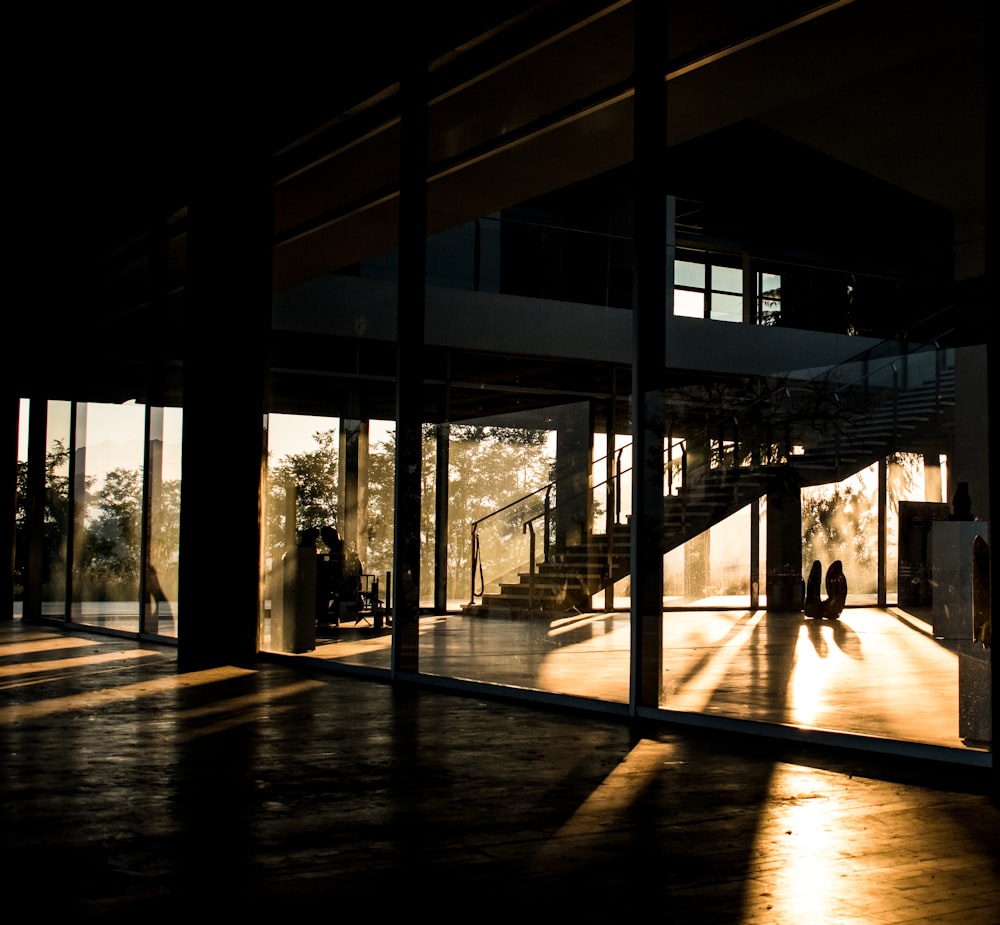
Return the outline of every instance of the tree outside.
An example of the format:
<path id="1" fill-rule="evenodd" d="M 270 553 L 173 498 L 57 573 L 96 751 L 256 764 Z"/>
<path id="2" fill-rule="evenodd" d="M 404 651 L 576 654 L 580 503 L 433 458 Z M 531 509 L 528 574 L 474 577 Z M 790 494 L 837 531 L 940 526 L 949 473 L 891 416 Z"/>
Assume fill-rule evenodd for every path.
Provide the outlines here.
<path id="1" fill-rule="evenodd" d="M 876 594 L 878 581 L 878 467 L 874 465 L 838 483 L 802 489 L 803 550 L 803 574 L 807 574 L 814 560 L 819 560 L 825 570 L 836 559 L 842 560 L 850 593 Z M 910 499 L 914 493 L 923 491 L 923 456 L 910 453 L 896 453 L 887 460 L 887 476 L 886 547 L 893 551 L 896 547 L 899 501 Z M 895 578 L 895 569 L 887 561 L 887 577 Z"/>

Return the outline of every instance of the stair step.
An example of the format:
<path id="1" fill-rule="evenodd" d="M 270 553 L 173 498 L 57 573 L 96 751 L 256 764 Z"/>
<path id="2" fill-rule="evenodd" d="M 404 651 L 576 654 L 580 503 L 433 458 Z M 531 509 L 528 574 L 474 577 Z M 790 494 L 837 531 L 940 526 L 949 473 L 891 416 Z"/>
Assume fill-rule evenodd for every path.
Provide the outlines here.
<path id="1" fill-rule="evenodd" d="M 769 464 L 754 468 L 743 466 L 713 469 L 697 484 L 690 484 L 664 499 L 664 520 L 667 548 L 673 548 L 718 522 L 747 503 L 766 494 L 777 473 L 795 473 L 801 485 L 817 485 L 842 479 L 895 449 L 900 435 L 911 435 L 939 420 L 941 410 L 955 407 L 953 391 L 954 370 L 946 370 L 936 379 L 897 394 L 895 404 L 887 397 L 882 404 L 867 403 L 863 408 L 852 395 L 845 394 L 844 416 L 804 442 L 808 451 L 781 464 Z M 602 586 L 626 576 L 630 567 L 630 525 L 614 524 L 611 534 L 594 535 L 588 545 L 567 548 L 532 572 L 517 572 L 516 581 L 499 582 L 499 591 L 482 595 L 481 604 L 466 605 L 467 613 L 535 616 L 547 609 L 557 612 L 588 605 L 590 596 L 602 590 Z M 888 396 L 885 389 L 875 392 L 875 398 Z"/>

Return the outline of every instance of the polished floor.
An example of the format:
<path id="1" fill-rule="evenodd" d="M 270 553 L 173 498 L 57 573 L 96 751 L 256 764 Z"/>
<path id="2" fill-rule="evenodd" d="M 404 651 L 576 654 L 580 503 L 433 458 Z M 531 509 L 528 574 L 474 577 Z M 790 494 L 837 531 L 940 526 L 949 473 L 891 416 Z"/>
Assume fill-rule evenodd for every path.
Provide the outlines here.
<path id="1" fill-rule="evenodd" d="M 936 638 L 930 614 L 861 606 L 846 609 L 839 621 L 811 620 L 800 614 L 703 606 L 699 609 L 669 611 L 664 615 L 662 709 L 688 715 L 752 722 L 822 734 L 841 734 L 893 743 L 896 749 L 917 745 L 956 762 L 988 762 L 990 688 L 987 662 L 977 661 L 971 644 L 965 653 L 957 640 Z M 630 626 L 627 611 L 513 619 L 466 617 L 456 614 L 421 619 L 420 671 L 426 674 L 625 705 L 629 698 Z M 348 622 L 321 633 L 307 657 L 372 668 L 389 668 L 391 637 L 368 624 Z"/>
<path id="2" fill-rule="evenodd" d="M 178 916 L 262 921 L 299 916 L 378 921 L 399 915 L 445 922 L 537 921 L 556 916 L 577 922 L 651 918 L 682 923 L 865 923 L 997 923 L 1000 919 L 1000 815 L 991 771 L 978 767 L 636 722 L 333 674 L 317 663 L 272 661 L 189 673 L 179 671 L 174 647 L 15 621 L 0 624 L 0 750 L 0 832 L 8 905 L 47 921 L 64 913 L 76 920 L 127 921 Z"/>
<path id="3" fill-rule="evenodd" d="M 861 746 L 906 753 L 918 751 L 943 760 L 988 765 L 992 730 L 989 652 L 949 635 L 944 639 L 930 609 L 881 608 L 860 602 L 846 608 L 838 621 L 806 619 L 803 614 L 744 609 L 735 598 L 700 599 L 691 609 L 669 608 L 663 618 L 663 671 L 661 708 L 680 719 L 707 717 L 718 723 L 750 721 L 778 734 L 805 732 L 819 737 L 850 736 Z M 426 614 L 420 621 L 419 671 L 424 675 L 623 707 L 628 703 L 631 637 L 626 599 L 614 611 L 575 612 L 518 618 L 464 616 L 458 608 L 446 614 Z M 388 672 L 391 664 L 391 630 L 374 627 L 372 617 L 354 619 L 351 614 L 337 627 L 321 628 L 314 642 L 298 655 L 325 664 Z M 133 606 L 96 605 L 79 616 L 81 623 L 135 633 L 139 619 Z M 270 620 L 265 619 L 260 640 L 265 651 L 273 650 Z M 174 628 L 173 617 L 160 621 L 161 632 Z"/>

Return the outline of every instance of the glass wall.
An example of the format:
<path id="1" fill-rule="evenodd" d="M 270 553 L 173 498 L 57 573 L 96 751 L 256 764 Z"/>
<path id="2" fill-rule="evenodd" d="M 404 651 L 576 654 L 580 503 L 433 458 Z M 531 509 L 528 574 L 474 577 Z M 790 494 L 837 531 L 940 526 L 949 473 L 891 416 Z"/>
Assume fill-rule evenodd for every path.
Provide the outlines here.
<path id="1" fill-rule="evenodd" d="M 280 652 L 312 652 L 316 657 L 384 669 L 389 668 L 390 642 L 386 584 L 391 582 L 395 451 L 394 424 L 380 420 L 362 421 L 333 417 L 273 413 L 267 416 L 268 464 L 265 473 L 261 637 L 262 649 Z"/>
<path id="2" fill-rule="evenodd" d="M 133 403 L 119 404 L 22 401 L 18 458 L 18 504 L 15 537 L 14 598 L 23 599 L 28 572 L 28 529 L 26 501 L 31 460 L 28 431 L 31 413 L 46 413 L 44 468 L 45 501 L 41 524 L 41 615 L 124 632 L 176 637 L 180 478 L 181 409 L 146 408 Z M 141 593 L 146 594 L 146 607 L 139 607 Z"/>
<path id="3" fill-rule="evenodd" d="M 73 522 L 71 492 L 72 403 L 63 401 L 46 402 L 32 402 L 33 413 L 40 411 L 47 413 L 45 467 L 45 501 L 42 550 L 42 615 L 67 617 L 68 568 L 71 529 Z"/>
<path id="4" fill-rule="evenodd" d="M 145 575 L 142 627 L 144 633 L 172 637 L 177 636 L 179 554 L 182 412 L 180 408 L 161 408 L 149 407 L 148 412 L 148 459 L 144 489 L 146 496 L 145 512 L 147 517 L 146 536 L 147 563 Z"/>
<path id="5" fill-rule="evenodd" d="M 978 427 L 962 401 L 981 402 L 984 384 L 980 351 L 927 350 L 887 343 L 810 373 L 807 382 L 781 384 L 779 401 L 769 398 L 767 426 L 741 429 L 744 437 L 712 441 L 709 458 L 728 459 L 729 471 L 755 491 L 772 483 L 781 490 L 758 499 L 760 513 L 772 519 L 757 532 L 767 609 L 735 607 L 689 594 L 719 589 L 713 560 L 718 545 L 735 552 L 739 562 L 749 550 L 752 529 L 739 526 L 724 540 L 716 534 L 726 520 L 667 554 L 665 573 L 668 611 L 664 621 L 662 705 L 664 709 L 973 750 L 988 748 L 987 704 L 990 686 L 983 669 L 989 653 L 975 638 L 974 541 L 988 533 L 969 498 L 982 496 L 985 484 L 985 448 L 972 437 Z M 756 466 L 731 465 L 751 455 L 738 447 L 749 431 L 768 435 Z M 839 566 L 846 581 L 840 606 L 830 608 L 836 592 L 832 577 Z M 752 506 L 727 520 L 735 528 Z M 814 569 L 818 580 L 813 592 L 808 577 Z M 731 396 L 725 403 L 730 412 L 739 408 Z M 899 448 L 880 458 L 880 447 Z M 810 593 L 821 607 L 809 608 Z"/>
<path id="6" fill-rule="evenodd" d="M 393 613 L 406 595 L 398 549 L 419 534 L 418 658 L 405 664 L 429 676 L 595 699 L 621 707 L 629 698 L 632 640 L 652 641 L 641 668 L 656 661 L 661 709 L 952 745 L 964 739 L 961 662 L 973 631 L 952 616 L 969 613 L 967 559 L 951 546 L 985 534 L 990 487 L 984 426 L 985 356 L 946 345 L 974 339 L 978 295 L 957 297 L 959 262 L 972 280 L 976 256 L 955 256 L 953 214 L 792 138 L 821 121 L 818 108 L 786 132 L 761 129 L 731 92 L 720 109 L 711 74 L 731 37 L 680 27 L 663 57 L 699 65 L 670 75 L 670 165 L 663 182 L 636 169 L 634 8 L 619 3 L 479 71 L 462 49 L 436 63 L 426 129 L 410 152 L 408 131 L 423 115 L 391 91 L 350 111 L 334 133 L 348 143 L 323 150 L 325 131 L 282 152 L 276 185 L 267 462 L 262 498 L 260 641 L 266 651 L 304 653 L 382 672 L 392 668 Z M 181 412 L 116 405 L 48 403 L 43 608 L 50 615 L 132 632 L 176 635 Z M 662 588 L 633 587 L 633 527 L 649 510 L 633 511 L 633 432 L 647 400 L 663 412 L 663 509 Z M 645 196 L 669 217 L 662 255 L 664 345 L 633 344 L 636 209 Z M 778 33 L 751 14 L 740 28 L 756 40 L 723 57 L 729 78 L 757 77 Z M 824 582 L 837 562 L 845 575 L 843 609 L 816 620 L 805 601 L 835 600 Z M 654 357 L 655 378 L 633 396 L 632 363 Z M 181 235 L 169 253 L 170 290 L 183 290 Z M 908 683 L 879 689 L 889 666 Z M 655 131 L 647 142 L 656 157 L 663 141 Z M 963 486 L 972 508 L 955 509 Z M 654 459 L 642 470 L 645 496 Z M 810 174 L 809 191 L 791 178 Z M 807 580 L 817 562 L 819 590 Z M 822 107 L 821 96 L 793 101 Z"/>
<path id="7" fill-rule="evenodd" d="M 73 517 L 72 552 L 73 570 L 71 619 L 76 622 L 131 632 L 139 632 L 139 595 L 141 559 L 145 406 L 132 403 L 123 405 L 78 402 L 75 406 L 75 438 L 73 446 Z"/>
<path id="8" fill-rule="evenodd" d="M 448 492 L 449 545 L 457 570 L 449 579 L 449 599 L 462 608 L 422 620 L 428 627 L 421 637 L 420 662 L 422 672 L 493 684 L 625 702 L 628 695 L 628 584 L 624 576 L 617 589 L 623 598 L 605 603 L 605 589 L 615 587 L 606 575 L 627 575 L 627 545 L 617 551 L 606 542 L 621 531 L 607 532 L 606 460 L 588 430 L 589 407 L 569 405 L 495 418 L 487 422 L 450 425 Z"/>

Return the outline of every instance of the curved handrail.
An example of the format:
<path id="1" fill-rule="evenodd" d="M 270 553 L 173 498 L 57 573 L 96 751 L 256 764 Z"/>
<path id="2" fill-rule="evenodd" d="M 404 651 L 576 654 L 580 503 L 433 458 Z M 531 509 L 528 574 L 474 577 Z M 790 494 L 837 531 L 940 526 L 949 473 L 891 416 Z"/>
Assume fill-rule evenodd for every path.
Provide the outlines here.
<path id="1" fill-rule="evenodd" d="M 799 392 L 807 390 L 816 395 L 816 385 L 832 385 L 835 381 L 835 370 L 846 370 L 858 364 L 863 372 L 849 380 L 838 382 L 829 393 L 829 400 L 839 407 L 842 395 L 862 384 L 866 391 L 874 376 L 881 372 L 892 371 L 890 393 L 898 403 L 899 371 L 896 365 L 901 359 L 908 364 L 911 357 L 924 352 L 940 351 L 939 343 L 954 329 L 947 329 L 931 340 L 913 345 L 905 332 L 903 338 L 887 338 L 854 354 L 797 385 L 786 381 L 754 399 L 740 411 L 741 418 L 753 418 L 762 407 L 770 406 L 769 420 L 780 422 L 782 416 L 778 409 L 792 398 L 792 390 Z M 495 516 L 525 503 L 535 496 L 545 493 L 544 509 L 521 523 L 522 533 L 531 532 L 530 575 L 535 570 L 535 522 L 544 516 L 545 534 L 542 551 L 547 562 L 549 547 L 549 525 L 553 508 L 550 503 L 551 493 L 559 482 L 557 478 L 472 522 L 472 575 L 470 605 L 485 591 L 479 531 L 481 525 Z M 589 485 L 586 491 L 591 492 L 604 486 L 615 492 L 615 523 L 620 523 L 621 491 L 614 488 L 633 467 L 621 467 L 622 454 L 630 443 L 613 451 L 617 458 L 615 474 L 611 478 Z M 680 448 L 681 487 L 686 487 L 689 481 L 688 462 L 689 456 L 687 440 L 668 440 L 664 452 L 668 459 L 669 477 L 673 485 L 673 467 L 669 465 L 671 454 Z M 732 465 L 743 465 L 737 461 L 744 458 L 738 440 L 733 440 Z M 734 432 L 739 433 L 741 421 L 729 408 L 722 413 L 731 418 Z M 947 312 L 946 307 L 917 323 L 921 326 Z M 590 462 L 592 470 L 609 459 L 607 454 Z M 481 586 L 477 594 L 475 576 L 478 568 Z M 934 369 L 939 384 L 941 371 L 939 362 Z M 785 427 L 794 419 L 794 412 L 786 416 Z M 872 359 L 884 361 L 872 369 Z M 791 456 L 790 444 L 781 455 Z M 706 470 L 712 467 L 710 459 L 702 465 Z M 756 458 L 751 447 L 751 463 Z"/>

